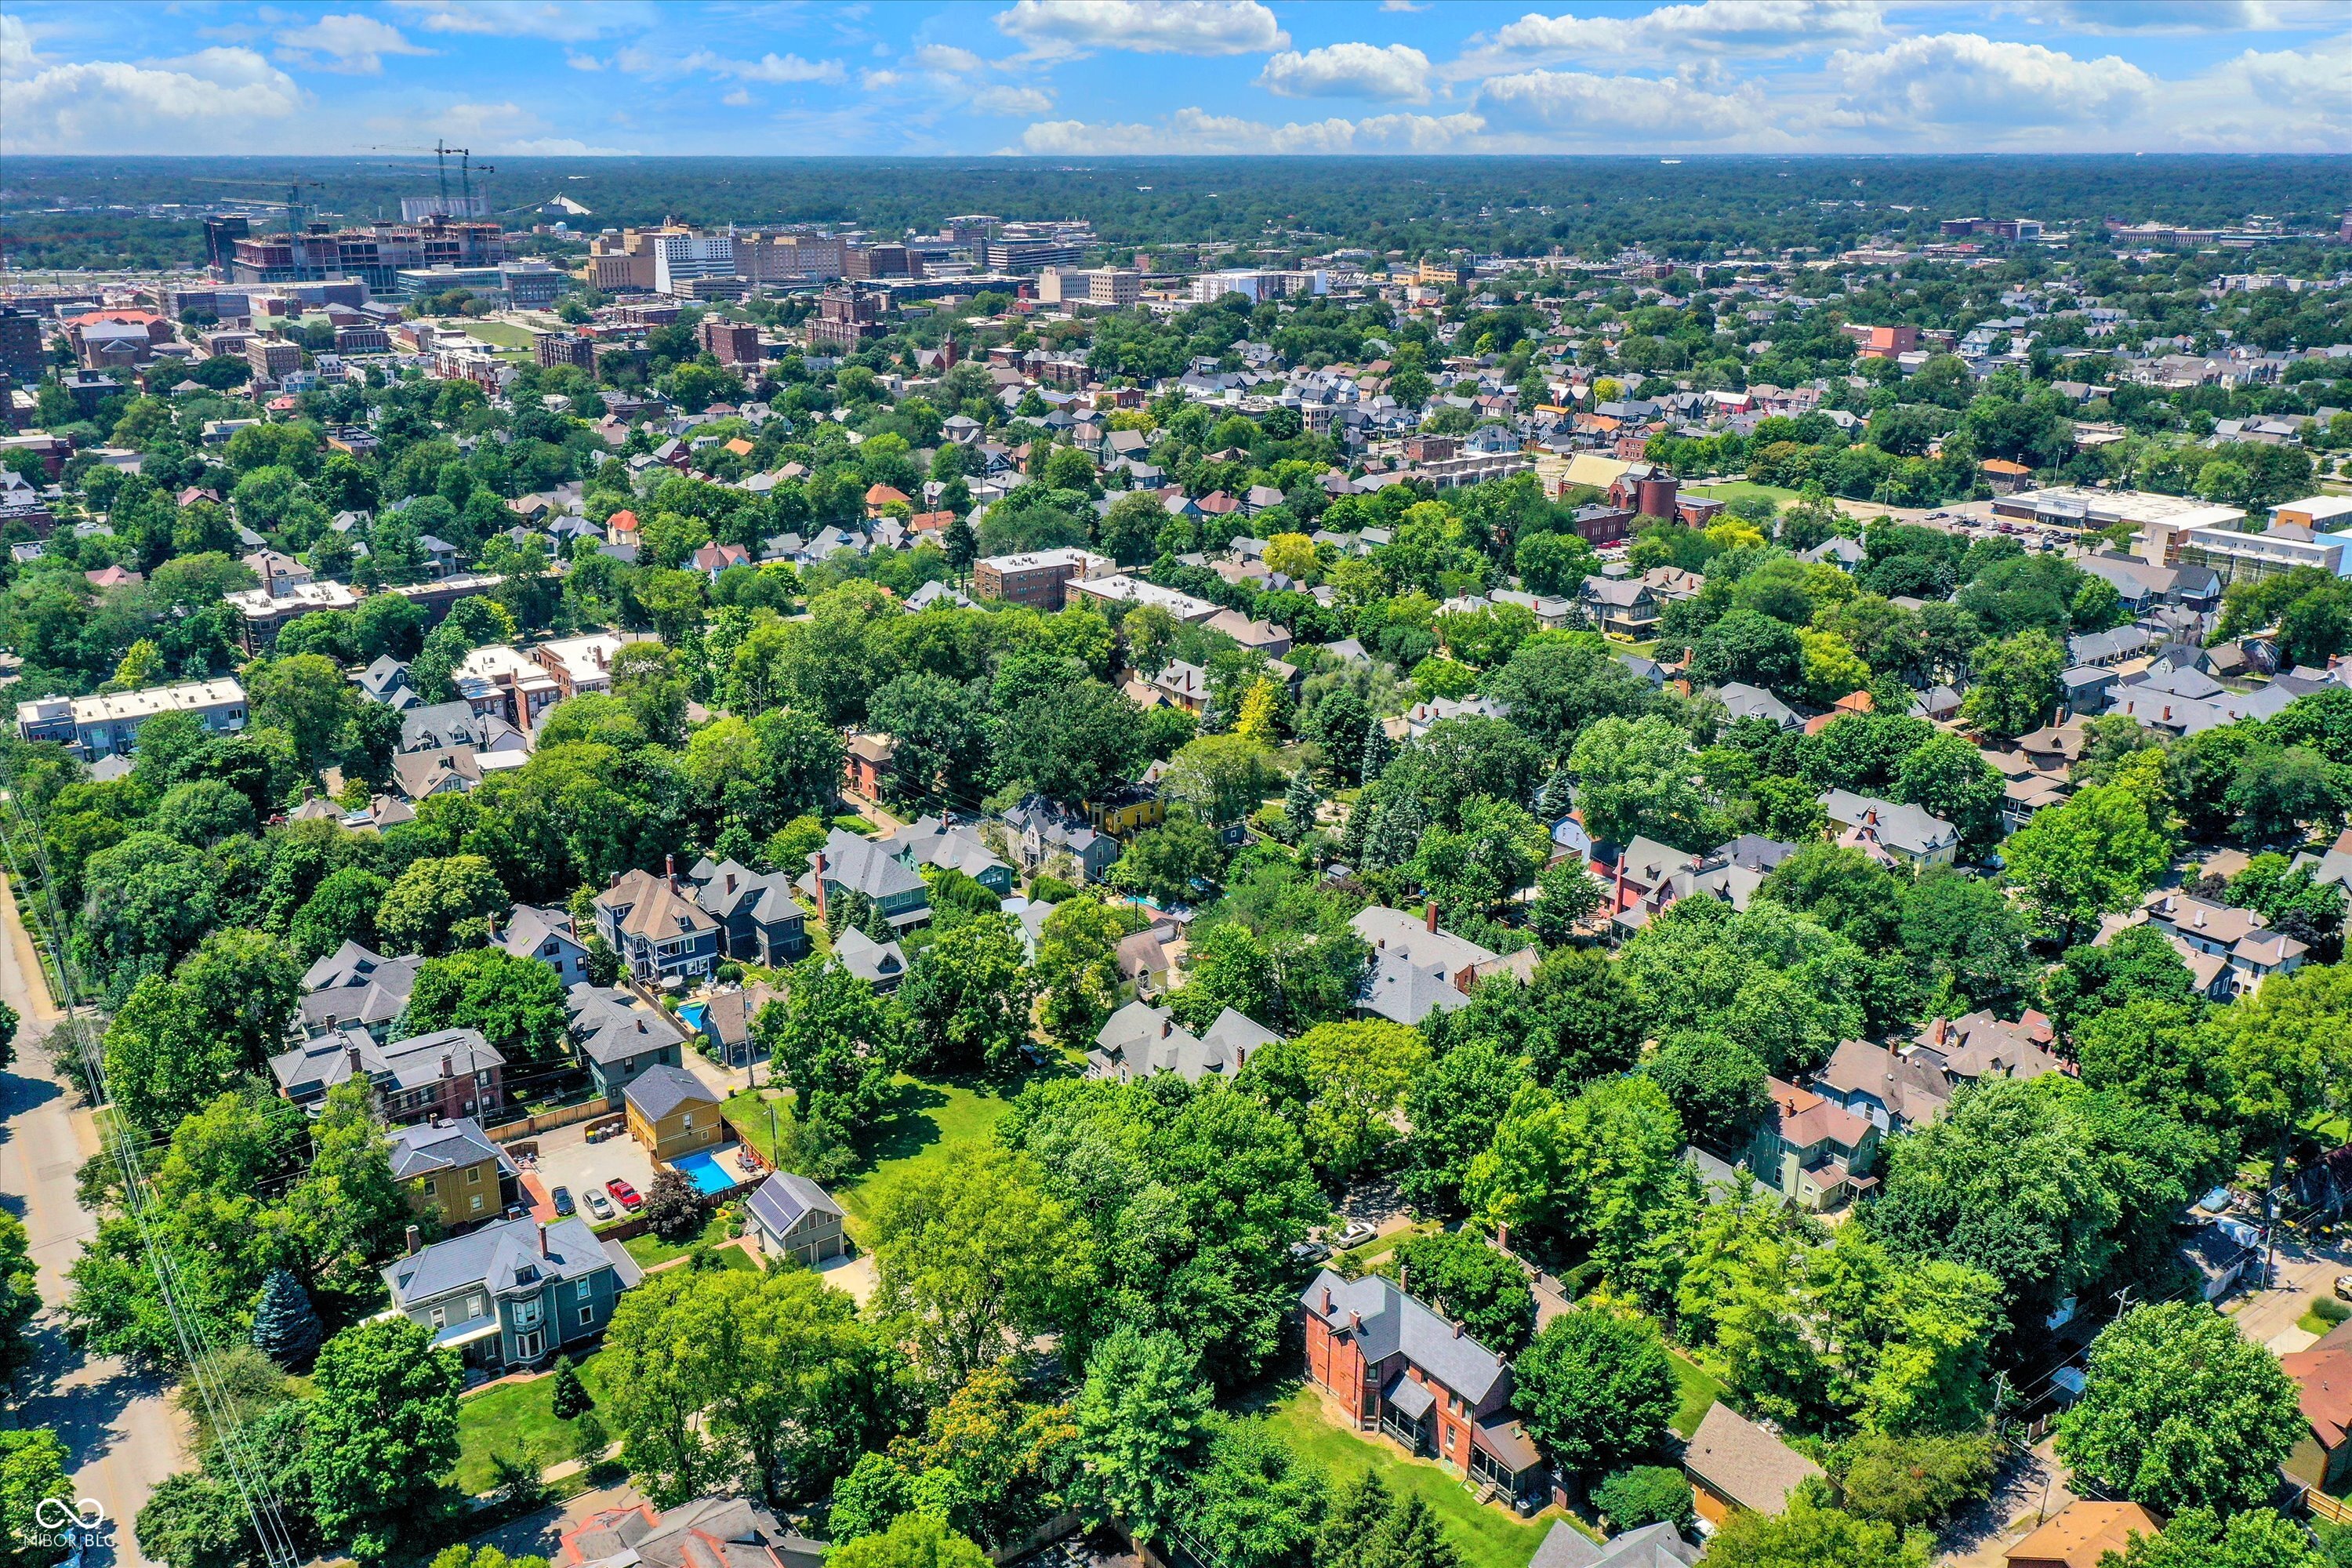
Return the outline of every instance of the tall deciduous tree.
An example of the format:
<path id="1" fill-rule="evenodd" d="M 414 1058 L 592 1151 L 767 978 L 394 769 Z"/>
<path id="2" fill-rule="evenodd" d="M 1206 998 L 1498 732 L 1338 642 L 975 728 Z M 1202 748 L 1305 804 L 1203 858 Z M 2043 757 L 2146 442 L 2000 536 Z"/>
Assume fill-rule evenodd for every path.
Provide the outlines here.
<path id="1" fill-rule="evenodd" d="M 1028 1038 L 1035 981 L 1010 916 L 982 915 L 945 927 L 918 959 L 901 986 L 898 999 L 912 1023 L 915 1040 L 924 1058 L 938 1070 L 1010 1072 L 1019 1065 L 1021 1047 Z"/>
<path id="2" fill-rule="evenodd" d="M 1678 1405 L 1678 1384 L 1657 1330 L 1646 1321 L 1593 1308 L 1556 1316 L 1514 1361 L 1515 1397 L 1528 1429 L 1559 1467 L 1596 1477 L 1650 1453 L 1663 1441 Z"/>
<path id="3" fill-rule="evenodd" d="M 2102 1331 L 2090 1351 L 2083 1397 L 2060 1420 L 2057 1440 L 2058 1456 L 2088 1481 L 2168 1515 L 2199 1506 L 2224 1513 L 2259 1506 L 2275 1491 L 2277 1468 L 2305 1432 L 2296 1387 L 2266 1348 L 2245 1340 L 2232 1322 L 2200 1299 L 2133 1308 Z"/>
<path id="4" fill-rule="evenodd" d="M 2130 908 L 2164 871 L 2170 858 L 2169 840 L 2150 820 L 2143 798 L 2120 784 L 2085 787 L 2062 805 L 2042 811 L 2002 845 L 2007 877 L 2044 923 L 2068 942 L 2095 926 L 2102 914 Z"/>
<path id="5" fill-rule="evenodd" d="M 1082 1516 L 1097 1522 L 1116 1522 L 1142 1542 L 1161 1542 L 1180 1521 L 1184 1476 L 1202 1458 L 1212 1435 L 1212 1391 L 1200 1376 L 1194 1357 L 1171 1333 L 1145 1333 L 1129 1325 L 1116 1330 L 1088 1358 L 1087 1377 L 1073 1409 L 1079 1434 L 1075 1451 L 1078 1468 L 1069 1488 L 1071 1500 Z"/>
<path id="6" fill-rule="evenodd" d="M 321 1348 L 313 1377 L 316 1393 L 309 1406 L 306 1465 L 320 1527 L 329 1540 L 341 1542 L 362 1563 L 381 1563 L 429 1526 L 437 1514 L 443 1479 L 458 1458 L 457 1396 L 462 1379 L 454 1354 L 431 1348 L 428 1331 L 405 1317 L 394 1316 L 347 1328 Z"/>

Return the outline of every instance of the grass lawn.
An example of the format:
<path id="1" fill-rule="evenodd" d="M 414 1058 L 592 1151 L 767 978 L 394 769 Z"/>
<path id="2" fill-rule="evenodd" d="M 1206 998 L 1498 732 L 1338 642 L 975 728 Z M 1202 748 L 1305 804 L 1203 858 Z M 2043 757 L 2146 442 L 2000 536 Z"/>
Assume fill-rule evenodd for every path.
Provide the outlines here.
<path id="1" fill-rule="evenodd" d="M 467 1495 L 482 1492 L 494 1485 L 493 1455 L 535 1462 L 542 1468 L 572 1458 L 571 1424 L 555 1418 L 551 1408 L 555 1378 L 543 1375 L 527 1383 L 500 1384 L 460 1402 L 458 1417 L 460 1451 L 455 1475 L 458 1484 Z M 593 1398 L 602 1398 L 600 1355 L 593 1353 L 576 1363 L 583 1382 Z"/>
<path id="2" fill-rule="evenodd" d="M 1799 499 L 1799 492 L 1786 488 L 1767 486 L 1743 480 L 1717 484 L 1700 484 L 1687 487 L 1681 492 L 1691 496 L 1719 500 L 1727 503 L 1743 498 L 1762 497 L 1771 500 L 1778 505 L 1785 505 Z"/>
<path id="3" fill-rule="evenodd" d="M 1326 1420 L 1314 1390 L 1303 1386 L 1265 1413 L 1265 1417 L 1301 1461 L 1322 1470 L 1334 1487 L 1357 1477 L 1369 1466 L 1393 1492 L 1417 1494 L 1429 1506 L 1461 1552 L 1465 1568 L 1524 1568 L 1560 1512 L 1549 1509 L 1532 1520 L 1524 1520 L 1496 1505 L 1480 1503 L 1460 1480 L 1433 1461 L 1412 1459 L 1394 1445 L 1337 1426 Z"/>
<path id="4" fill-rule="evenodd" d="M 1723 1384 L 1702 1367 L 1678 1352 L 1669 1350 L 1668 1353 L 1679 1385 L 1681 1403 L 1672 1424 L 1677 1435 L 1686 1439 L 1694 1434 L 1709 1406 L 1716 1403 L 1723 1392 Z"/>
<path id="5" fill-rule="evenodd" d="M 687 1255 L 696 1246 L 704 1243 L 717 1244 L 729 1238 L 725 1226 L 719 1215 L 714 1214 L 698 1237 L 680 1246 L 664 1242 L 649 1231 L 629 1239 L 623 1244 L 627 1252 L 645 1268 Z M 739 1249 L 728 1249 L 736 1256 L 741 1256 Z"/>
<path id="6" fill-rule="evenodd" d="M 510 323 L 483 321 L 469 321 L 463 323 L 462 328 L 467 334 L 499 348 L 513 350 L 529 350 L 531 346 L 531 334 L 529 330 Z"/>
<path id="7" fill-rule="evenodd" d="M 849 1233 L 861 1245 L 868 1245 L 867 1219 L 877 1185 L 904 1171 L 946 1165 L 992 1141 L 994 1129 L 1028 1078 L 1047 1074 L 1033 1074 L 1006 1083 L 963 1078 L 919 1079 L 902 1074 L 895 1080 L 896 1102 L 866 1141 L 866 1160 L 852 1175 L 828 1188 L 845 1211 Z M 778 1143 L 789 1137 L 791 1117 L 788 1100 L 762 1100 L 758 1094 L 747 1091 L 730 1097 L 723 1108 L 737 1131 L 773 1165 L 790 1168 L 779 1156 Z M 772 1108 L 774 1136 L 770 1131 Z"/>

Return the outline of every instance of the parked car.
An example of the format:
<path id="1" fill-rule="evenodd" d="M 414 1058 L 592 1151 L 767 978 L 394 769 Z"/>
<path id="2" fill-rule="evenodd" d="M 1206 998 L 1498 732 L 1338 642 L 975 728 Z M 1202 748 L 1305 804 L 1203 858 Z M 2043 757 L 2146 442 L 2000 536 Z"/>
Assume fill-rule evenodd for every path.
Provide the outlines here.
<path id="1" fill-rule="evenodd" d="M 575 1213 L 574 1200 L 569 1187 L 559 1185 L 551 1189 L 550 1197 L 552 1207 L 559 1216 L 570 1216 Z"/>
<path id="2" fill-rule="evenodd" d="M 1349 1222 L 1331 1237 L 1333 1247 L 1339 1251 L 1347 1251 L 1374 1240 L 1378 1234 L 1376 1227 L 1365 1221 L 1358 1220 Z"/>
<path id="3" fill-rule="evenodd" d="M 585 1192 L 583 1201 L 592 1216 L 598 1220 L 607 1220 L 614 1216 L 614 1206 L 602 1190 L 591 1188 Z"/>
<path id="4" fill-rule="evenodd" d="M 2340 1275 L 2335 1278 L 2333 1288 L 2334 1294 L 2337 1299 L 2352 1302 L 2352 1275 Z"/>
<path id="5" fill-rule="evenodd" d="M 626 1211 L 633 1212 L 642 1206 L 644 1200 L 630 1183 L 621 1178 L 612 1178 L 605 1184 L 606 1189 L 616 1202 Z"/>

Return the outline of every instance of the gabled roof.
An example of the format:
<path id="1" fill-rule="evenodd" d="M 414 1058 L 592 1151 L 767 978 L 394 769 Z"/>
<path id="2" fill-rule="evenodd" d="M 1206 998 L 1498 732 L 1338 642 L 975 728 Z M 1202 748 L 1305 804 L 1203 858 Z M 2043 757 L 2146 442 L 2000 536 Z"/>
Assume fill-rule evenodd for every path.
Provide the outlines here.
<path id="1" fill-rule="evenodd" d="M 1796 1451 L 1772 1433 L 1739 1415 L 1720 1401 L 1708 1408 L 1685 1453 L 1685 1468 L 1715 1492 L 1739 1506 L 1759 1513 L 1776 1516 L 1786 1509 L 1790 1492 L 1806 1479 L 1825 1475 L 1822 1467 Z"/>
<path id="2" fill-rule="evenodd" d="M 502 1168 L 508 1168 L 501 1149 L 487 1136 L 477 1119 L 465 1117 L 394 1128 L 388 1133 L 392 1171 L 395 1179 L 405 1181 L 443 1171 L 464 1168 L 489 1160 L 498 1160 Z"/>
<path id="3" fill-rule="evenodd" d="M 632 994 L 619 990 L 580 982 L 569 988 L 566 1003 L 570 1026 L 583 1055 L 601 1066 L 610 1066 L 678 1044 L 678 1035 L 667 1019 L 636 1004 Z"/>
<path id="4" fill-rule="evenodd" d="M 626 912 L 617 923 L 621 932 L 651 941 L 664 942 L 716 932 L 717 920 L 667 878 L 640 868 L 624 875 L 616 884 L 597 896 L 596 902 L 608 908 L 625 907 Z"/>
<path id="5" fill-rule="evenodd" d="M 662 1062 L 650 1068 L 629 1083 L 624 1093 L 629 1104 L 649 1119 L 659 1119 L 685 1107 L 719 1104 L 719 1098 L 685 1068 Z"/>
<path id="6" fill-rule="evenodd" d="M 803 1217 L 813 1212 L 842 1217 L 845 1212 L 815 1182 L 796 1173 L 778 1171 L 768 1177 L 746 1200 L 747 1211 L 763 1221 L 779 1236 L 787 1232 Z"/>
<path id="7" fill-rule="evenodd" d="M 1937 1064 L 1915 1056 L 1907 1056 L 1860 1040 L 1842 1041 L 1828 1063 L 1812 1076 L 1815 1086 L 1834 1089 L 1842 1095 L 1866 1094 L 1879 1100 L 1892 1116 L 1912 1125 L 1925 1124 L 1941 1115 L 1949 1106 L 1955 1087 Z"/>
<path id="8" fill-rule="evenodd" d="M 1509 1375 L 1507 1363 L 1446 1319 L 1403 1291 L 1391 1279 L 1374 1274 L 1351 1281 L 1327 1268 L 1320 1271 L 1299 1299 L 1307 1312 L 1337 1331 L 1355 1333 L 1365 1363 L 1370 1366 L 1398 1355 L 1475 1406 L 1484 1402 Z"/>

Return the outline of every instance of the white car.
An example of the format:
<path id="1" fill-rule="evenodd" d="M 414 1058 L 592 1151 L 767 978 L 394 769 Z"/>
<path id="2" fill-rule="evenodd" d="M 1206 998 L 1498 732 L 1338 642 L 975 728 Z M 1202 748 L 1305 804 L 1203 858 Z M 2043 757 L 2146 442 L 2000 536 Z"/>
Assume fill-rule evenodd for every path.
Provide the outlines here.
<path id="1" fill-rule="evenodd" d="M 602 1189 L 591 1187 L 583 1191 L 581 1201 L 595 1219 L 604 1220 L 613 1218 L 614 1212 L 614 1205 Z"/>

